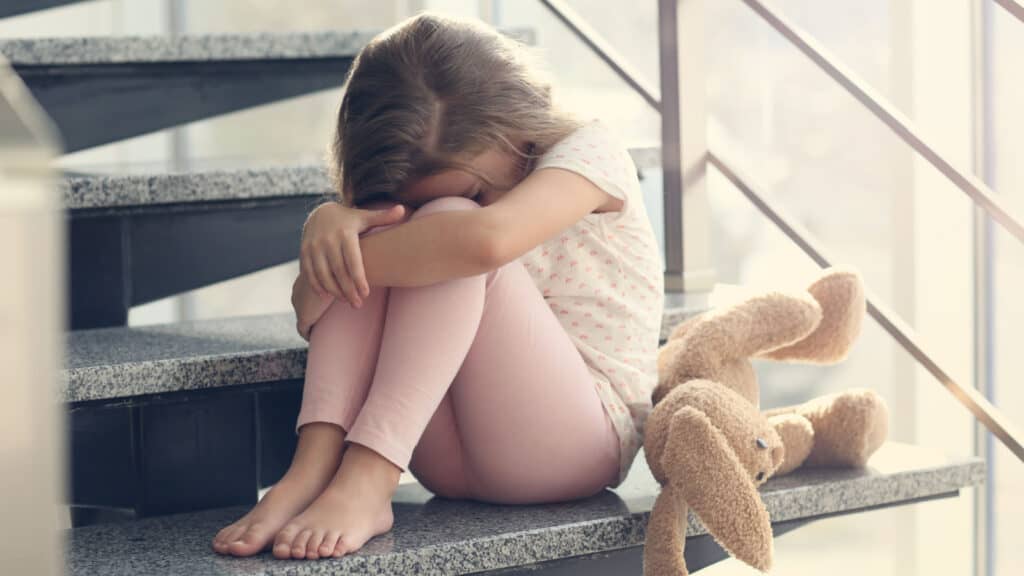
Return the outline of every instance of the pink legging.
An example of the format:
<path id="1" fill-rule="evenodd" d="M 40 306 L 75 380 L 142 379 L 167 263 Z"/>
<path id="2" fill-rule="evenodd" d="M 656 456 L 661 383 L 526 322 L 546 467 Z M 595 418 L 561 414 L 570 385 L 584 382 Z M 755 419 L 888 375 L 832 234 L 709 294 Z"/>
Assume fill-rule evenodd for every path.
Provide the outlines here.
<path id="1" fill-rule="evenodd" d="M 296 429 L 312 421 L 335 423 L 347 432 L 346 441 L 370 447 L 403 470 L 410 470 L 423 486 L 438 496 L 511 504 L 565 501 L 594 495 L 616 480 L 619 460 L 619 440 L 597 394 L 595 381 L 575 346 L 518 259 L 485 274 L 452 279 L 425 286 L 405 287 L 372 286 L 360 309 L 335 299 L 315 324 L 310 335 L 304 392 Z M 440 197 L 424 204 L 409 217 L 414 218 L 438 211 L 480 209 L 478 203 L 463 197 Z M 372 234 L 401 223 L 371 228 L 362 234 Z"/>

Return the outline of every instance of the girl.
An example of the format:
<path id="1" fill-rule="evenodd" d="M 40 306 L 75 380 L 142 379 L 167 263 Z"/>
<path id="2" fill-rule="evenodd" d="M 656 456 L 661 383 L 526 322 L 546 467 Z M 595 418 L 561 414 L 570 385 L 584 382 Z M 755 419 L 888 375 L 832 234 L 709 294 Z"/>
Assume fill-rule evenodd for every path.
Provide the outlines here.
<path id="1" fill-rule="evenodd" d="M 299 332 L 309 343 L 305 389 L 297 422 L 298 446 L 288 472 L 247 515 L 217 533 L 212 546 L 218 553 L 247 556 L 269 547 L 278 558 L 338 557 L 360 548 L 368 539 L 392 528 L 391 498 L 403 471 L 410 470 L 425 488 L 439 496 L 509 504 L 539 503 L 584 498 L 622 483 L 639 449 L 657 375 L 656 359 L 663 304 L 663 266 L 630 155 L 599 119 L 579 120 L 553 105 L 550 85 L 538 76 L 524 47 L 480 23 L 423 12 L 380 34 L 359 53 L 349 73 L 338 119 L 331 167 L 341 199 L 320 205 L 307 220 L 292 298 Z"/>

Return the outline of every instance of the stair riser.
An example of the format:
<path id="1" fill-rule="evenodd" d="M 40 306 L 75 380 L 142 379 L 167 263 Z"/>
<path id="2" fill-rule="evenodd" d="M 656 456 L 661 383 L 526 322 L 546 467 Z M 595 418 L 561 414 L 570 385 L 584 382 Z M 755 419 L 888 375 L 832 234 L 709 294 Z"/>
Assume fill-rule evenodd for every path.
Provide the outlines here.
<path id="1" fill-rule="evenodd" d="M 0 0 L 0 18 L 18 15 L 74 3 L 82 0 Z"/>
<path id="2" fill-rule="evenodd" d="M 69 298 L 71 330 L 126 325 L 129 308 L 291 261 L 298 255 L 303 224 L 311 208 L 317 204 L 316 197 L 293 197 L 252 201 L 227 202 L 203 206 L 189 206 L 103 217 L 86 217 L 73 213 L 69 220 L 68 259 L 70 285 Z"/>
<path id="3" fill-rule="evenodd" d="M 39 102 L 56 124 L 63 138 L 66 152 L 72 152 L 259 105 L 341 86 L 352 59 L 345 57 L 320 59 L 101 65 L 43 66 L 14 66 L 16 70 Z"/>

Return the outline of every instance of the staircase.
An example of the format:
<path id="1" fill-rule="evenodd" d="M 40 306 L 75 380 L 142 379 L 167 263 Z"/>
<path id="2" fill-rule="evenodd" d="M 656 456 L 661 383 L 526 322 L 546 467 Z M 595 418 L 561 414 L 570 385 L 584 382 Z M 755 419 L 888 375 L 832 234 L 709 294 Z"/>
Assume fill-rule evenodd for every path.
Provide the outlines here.
<path id="1" fill-rule="evenodd" d="M 305 214 L 331 193 L 323 168 L 313 165 L 237 167 L 193 172 L 122 175 L 66 174 L 60 183 L 68 227 L 70 329 L 66 335 L 66 361 L 57 401 L 68 408 L 72 528 L 67 530 L 67 571 L 71 574 L 421 574 L 639 574 L 647 517 L 659 488 L 639 455 L 625 484 L 586 500 L 535 506 L 504 506 L 436 498 L 415 482 L 401 485 L 393 501 L 396 527 L 345 558 L 314 561 L 278 561 L 266 554 L 244 559 L 217 556 L 208 546 L 213 534 L 256 502 L 259 488 L 274 484 L 290 462 L 307 345 L 296 333 L 292 314 L 260 315 L 127 328 L 130 307 L 296 259 Z M 0 50 L 58 126 L 68 152 L 79 150 L 261 104 L 340 85 L 355 53 L 376 31 L 198 36 L 182 38 L 85 38 L 0 41 Z M 761 490 L 778 535 L 819 519 L 958 495 L 960 489 L 982 484 L 986 472 L 981 459 L 952 460 L 923 448 L 889 442 L 863 470 L 805 470 L 767 482 Z M 691 572 L 727 557 L 691 514 L 685 555 Z M 670 293 L 663 316 L 662 339 L 683 319 L 705 308 L 698 296 Z M 639 168 L 661 159 L 659 150 L 631 149 Z M 0 2 L 0 17 L 29 10 L 30 2 Z M 509 34 L 531 42 L 530 31 L 508 30 Z"/>

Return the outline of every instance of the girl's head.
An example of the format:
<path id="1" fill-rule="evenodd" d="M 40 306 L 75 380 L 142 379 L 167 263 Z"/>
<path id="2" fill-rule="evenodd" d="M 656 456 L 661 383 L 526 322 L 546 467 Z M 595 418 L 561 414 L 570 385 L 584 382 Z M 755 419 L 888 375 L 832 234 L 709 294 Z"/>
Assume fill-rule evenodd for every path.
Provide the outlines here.
<path id="1" fill-rule="evenodd" d="M 476 20 L 447 17 L 424 11 L 375 36 L 356 56 L 347 76 L 332 149 L 331 173 L 344 205 L 356 207 L 375 200 L 392 200 L 415 206 L 440 195 L 464 195 L 485 204 L 520 180 L 530 170 L 530 162 L 579 125 L 579 120 L 553 103 L 550 84 L 542 76 L 528 48 Z"/>

